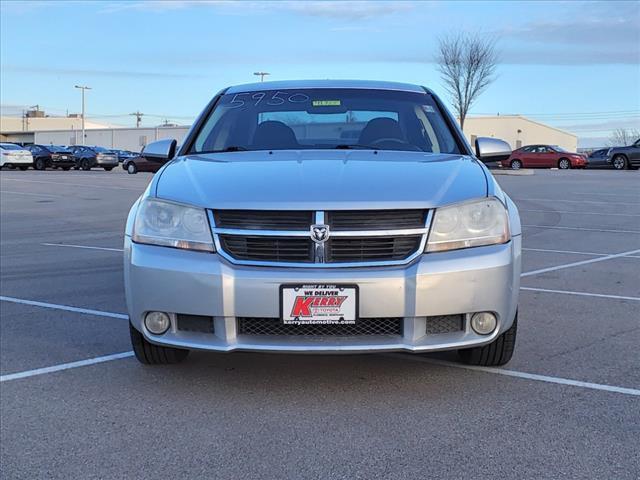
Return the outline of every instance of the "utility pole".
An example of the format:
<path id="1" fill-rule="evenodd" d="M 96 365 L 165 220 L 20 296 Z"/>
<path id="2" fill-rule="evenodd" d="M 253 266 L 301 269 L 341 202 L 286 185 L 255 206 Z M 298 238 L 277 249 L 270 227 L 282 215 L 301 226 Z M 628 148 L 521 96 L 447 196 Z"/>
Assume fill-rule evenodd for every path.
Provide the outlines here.
<path id="1" fill-rule="evenodd" d="M 92 88 L 87 86 L 82 86 L 76 85 L 75 88 L 80 89 L 81 89 L 82 93 L 82 111 L 81 115 L 82 125 L 82 145 L 85 145 L 85 90 L 89 90 Z"/>
<path id="2" fill-rule="evenodd" d="M 265 76 L 270 75 L 270 73 L 262 71 L 252 73 L 256 76 L 260 76 L 261 82 L 263 82 Z"/>
<path id="3" fill-rule="evenodd" d="M 130 114 L 131 116 L 135 116 L 136 118 L 136 128 L 139 128 L 141 123 L 142 117 L 144 114 L 138 111 L 135 112 Z"/>

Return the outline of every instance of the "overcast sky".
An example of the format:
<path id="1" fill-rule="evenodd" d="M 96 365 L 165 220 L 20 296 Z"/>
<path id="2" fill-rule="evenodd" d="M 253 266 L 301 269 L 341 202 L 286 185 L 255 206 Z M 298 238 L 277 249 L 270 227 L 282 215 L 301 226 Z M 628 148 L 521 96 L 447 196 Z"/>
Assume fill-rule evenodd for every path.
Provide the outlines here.
<path id="1" fill-rule="evenodd" d="M 80 95 L 72 86 L 83 83 L 92 87 L 87 98 L 88 115 L 113 123 L 131 125 L 135 119 L 126 115 L 136 110 L 149 114 L 142 125 L 157 125 L 164 119 L 187 124 L 218 90 L 228 85 L 255 81 L 252 73 L 260 69 L 271 73 L 270 79 L 345 78 L 393 80 L 427 85 L 446 98 L 433 59 L 439 37 L 450 32 L 465 31 L 496 37 L 501 59 L 497 79 L 471 109 L 473 114 L 520 113 L 579 134 L 585 146 L 587 137 L 606 137 L 613 128 L 640 128 L 640 2 L 501 2 L 309 2 L 138 1 L 34 2 L 1 0 L 0 22 L 1 100 L 3 113 L 17 112 L 26 106 L 38 104 L 53 115 L 79 111 Z"/>

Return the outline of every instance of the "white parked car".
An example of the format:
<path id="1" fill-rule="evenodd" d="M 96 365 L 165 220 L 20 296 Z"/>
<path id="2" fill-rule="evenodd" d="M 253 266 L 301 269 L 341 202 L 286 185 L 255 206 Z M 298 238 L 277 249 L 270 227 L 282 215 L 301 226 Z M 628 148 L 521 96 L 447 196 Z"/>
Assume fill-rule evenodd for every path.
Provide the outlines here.
<path id="1" fill-rule="evenodd" d="M 10 143 L 0 143 L 0 151 L 1 155 L 0 160 L 0 168 L 6 167 L 11 167 L 20 168 L 21 170 L 25 170 L 33 164 L 33 158 L 31 152 L 18 145 Z"/>

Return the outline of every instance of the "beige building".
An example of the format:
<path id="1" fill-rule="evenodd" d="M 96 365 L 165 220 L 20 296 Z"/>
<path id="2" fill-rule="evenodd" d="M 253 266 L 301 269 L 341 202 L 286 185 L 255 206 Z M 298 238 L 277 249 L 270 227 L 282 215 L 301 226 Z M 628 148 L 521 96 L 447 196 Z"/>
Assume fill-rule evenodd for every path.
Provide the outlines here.
<path id="1" fill-rule="evenodd" d="M 81 131 L 82 127 L 82 118 L 79 116 L 59 117 L 39 116 L 22 116 L 24 117 L 0 116 L 0 141 L 8 141 L 17 142 L 34 143 L 36 132 L 58 131 L 63 130 L 72 132 Z M 103 129 L 115 126 L 89 120 L 85 120 L 85 131 L 96 129 Z M 79 139 L 82 133 L 78 133 Z"/>
<path id="2" fill-rule="evenodd" d="M 473 116 L 465 118 L 464 134 L 473 146 L 477 137 L 492 137 L 504 140 L 510 144 L 513 150 L 528 145 L 536 144 L 557 145 L 574 153 L 577 149 L 578 136 L 568 132 L 540 123 L 519 115 L 498 115 L 496 116 Z"/>

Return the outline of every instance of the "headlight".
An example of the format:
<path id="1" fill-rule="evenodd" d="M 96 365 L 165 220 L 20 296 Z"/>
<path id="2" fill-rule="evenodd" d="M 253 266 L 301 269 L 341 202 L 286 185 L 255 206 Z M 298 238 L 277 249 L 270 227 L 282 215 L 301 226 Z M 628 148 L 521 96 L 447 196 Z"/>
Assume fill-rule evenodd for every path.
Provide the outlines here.
<path id="1" fill-rule="evenodd" d="M 132 238 L 134 242 L 139 243 L 157 245 L 192 250 L 214 252 L 214 247 L 206 213 L 204 209 L 174 203 L 153 198 L 146 198 L 140 204 L 135 220 Z"/>
<path id="2" fill-rule="evenodd" d="M 510 236 L 507 211 L 504 205 L 496 198 L 489 198 L 436 209 L 429 235 L 426 250 L 428 252 L 434 252 L 472 247 L 505 243 L 510 240 Z"/>

